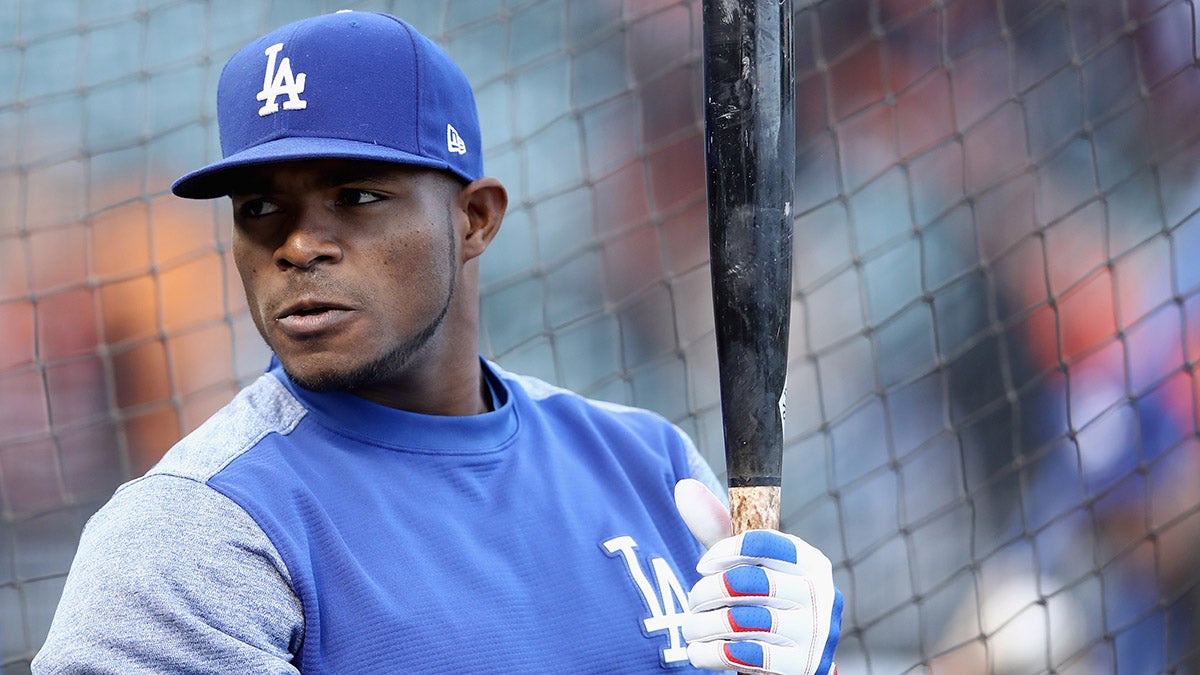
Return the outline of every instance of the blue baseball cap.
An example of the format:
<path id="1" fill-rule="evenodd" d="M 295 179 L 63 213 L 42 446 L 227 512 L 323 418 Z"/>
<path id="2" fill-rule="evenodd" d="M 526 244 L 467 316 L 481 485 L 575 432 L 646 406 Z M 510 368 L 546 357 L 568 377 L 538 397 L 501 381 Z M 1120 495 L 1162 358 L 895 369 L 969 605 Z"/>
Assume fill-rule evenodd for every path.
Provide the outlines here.
<path id="1" fill-rule="evenodd" d="M 237 168 L 273 162 L 323 158 L 365 159 L 445 169 L 470 182 L 483 176 L 480 132 L 474 94 L 464 74 L 442 49 L 402 19 L 380 13 L 342 11 L 294 22 L 267 34 L 238 51 L 225 66 L 218 85 L 217 112 L 223 159 L 180 177 L 171 188 L 179 197 L 204 199 L 230 194 L 229 173 Z"/>

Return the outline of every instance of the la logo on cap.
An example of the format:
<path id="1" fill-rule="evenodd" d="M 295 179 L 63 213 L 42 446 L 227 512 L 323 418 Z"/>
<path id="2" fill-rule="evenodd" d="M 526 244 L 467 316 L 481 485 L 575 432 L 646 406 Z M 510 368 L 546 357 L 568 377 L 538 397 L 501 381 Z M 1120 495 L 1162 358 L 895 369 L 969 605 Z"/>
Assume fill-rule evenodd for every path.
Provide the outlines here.
<path id="1" fill-rule="evenodd" d="M 264 53 L 268 57 L 264 79 L 263 89 L 257 94 L 257 100 L 265 102 L 258 112 L 259 116 L 264 116 L 280 111 L 276 99 L 284 94 L 289 98 L 283 102 L 283 109 L 290 110 L 306 109 L 307 102 L 298 97 L 304 92 L 306 74 L 293 75 L 289 57 L 283 57 L 276 71 L 277 54 L 283 49 L 283 43 L 277 43 L 266 49 Z"/>

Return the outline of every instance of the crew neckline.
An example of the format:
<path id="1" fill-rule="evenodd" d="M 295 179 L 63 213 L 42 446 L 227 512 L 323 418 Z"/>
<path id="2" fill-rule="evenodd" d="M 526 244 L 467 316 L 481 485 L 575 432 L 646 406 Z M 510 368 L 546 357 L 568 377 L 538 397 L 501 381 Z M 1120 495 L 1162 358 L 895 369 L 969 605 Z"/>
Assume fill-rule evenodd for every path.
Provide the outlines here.
<path id="1" fill-rule="evenodd" d="M 493 398 L 494 410 L 474 415 L 446 416 L 422 414 L 389 407 L 372 402 L 348 392 L 313 392 L 299 387 L 287 375 L 277 357 L 273 356 L 267 372 L 276 377 L 309 412 L 317 423 L 339 434 L 374 445 L 400 451 L 443 454 L 479 454 L 499 451 L 508 445 L 518 429 L 518 418 L 510 386 L 486 359 L 480 357 L 484 377 Z"/>

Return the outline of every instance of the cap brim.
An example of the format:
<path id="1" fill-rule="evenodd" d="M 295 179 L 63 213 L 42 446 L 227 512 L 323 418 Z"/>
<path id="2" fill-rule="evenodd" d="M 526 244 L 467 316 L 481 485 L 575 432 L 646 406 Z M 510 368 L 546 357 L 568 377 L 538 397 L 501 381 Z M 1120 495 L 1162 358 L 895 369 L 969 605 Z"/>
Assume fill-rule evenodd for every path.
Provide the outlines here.
<path id="1" fill-rule="evenodd" d="M 378 145 L 350 140 L 327 138 L 286 137 L 260 144 L 229 156 L 219 161 L 184 175 L 173 183 L 171 192 L 180 197 L 194 199 L 210 199 L 232 194 L 231 175 L 239 168 L 278 162 L 333 158 L 371 160 L 452 170 L 445 162 Z"/>

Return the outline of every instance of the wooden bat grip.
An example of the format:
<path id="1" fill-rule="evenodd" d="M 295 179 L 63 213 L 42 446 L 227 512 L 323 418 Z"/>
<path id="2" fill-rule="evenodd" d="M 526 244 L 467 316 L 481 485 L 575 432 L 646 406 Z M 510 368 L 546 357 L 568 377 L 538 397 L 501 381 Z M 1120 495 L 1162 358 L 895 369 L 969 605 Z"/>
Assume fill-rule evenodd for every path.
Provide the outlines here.
<path id="1" fill-rule="evenodd" d="M 781 488 L 777 486 L 751 486 L 749 487 L 731 487 L 729 491 L 732 532 L 736 534 L 754 529 L 778 529 L 780 518 L 780 498 Z M 738 675 L 747 675 L 740 671 Z"/>
<path id="2" fill-rule="evenodd" d="M 777 486 L 751 486 L 749 487 L 731 487 L 729 491 L 733 534 L 737 534 L 751 529 L 779 529 L 780 519 L 780 502 L 781 488 Z"/>

